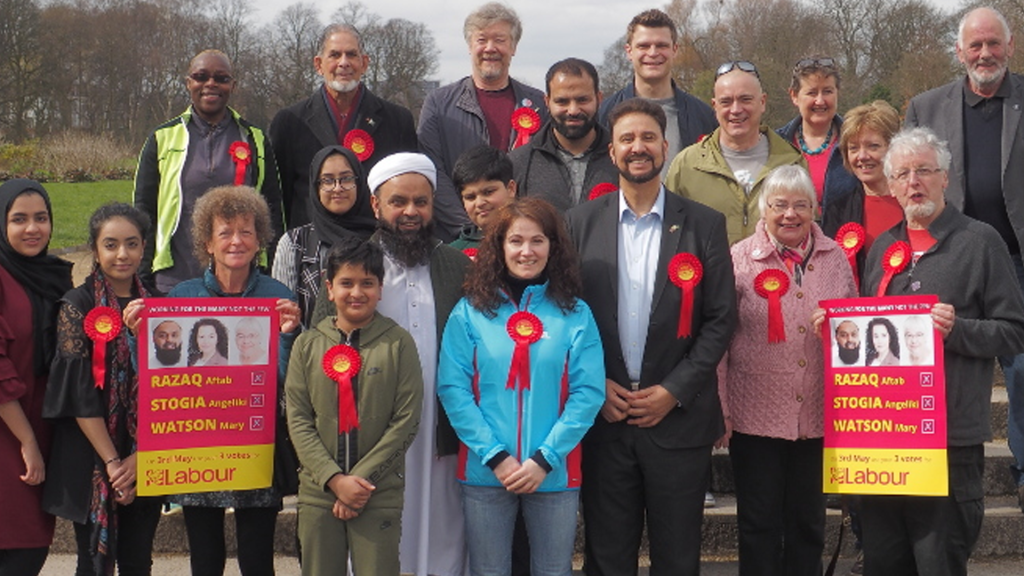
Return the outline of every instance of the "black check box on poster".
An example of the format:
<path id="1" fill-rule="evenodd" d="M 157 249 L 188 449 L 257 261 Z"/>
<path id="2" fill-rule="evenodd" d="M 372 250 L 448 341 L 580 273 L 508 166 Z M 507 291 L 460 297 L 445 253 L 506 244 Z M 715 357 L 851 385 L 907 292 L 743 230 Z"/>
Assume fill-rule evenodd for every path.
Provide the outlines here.
<path id="1" fill-rule="evenodd" d="M 261 371 L 259 372 L 252 372 L 252 379 L 251 384 L 255 386 L 261 386 L 265 384 L 265 373 Z"/>

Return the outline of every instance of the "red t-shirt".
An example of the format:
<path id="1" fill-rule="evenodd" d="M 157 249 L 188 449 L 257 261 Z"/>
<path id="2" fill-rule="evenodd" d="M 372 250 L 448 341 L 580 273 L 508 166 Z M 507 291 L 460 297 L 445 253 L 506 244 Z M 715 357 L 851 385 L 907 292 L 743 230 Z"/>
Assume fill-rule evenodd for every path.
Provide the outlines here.
<path id="1" fill-rule="evenodd" d="M 936 243 L 936 239 L 926 230 L 911 229 L 908 227 L 907 232 L 913 254 L 913 259 L 915 263 L 920 257 L 924 253 Z"/>
<path id="2" fill-rule="evenodd" d="M 877 237 L 903 220 L 904 212 L 896 199 L 892 196 L 874 196 L 865 194 L 864 203 L 864 225 L 866 236 L 864 250 L 868 251 Z"/>

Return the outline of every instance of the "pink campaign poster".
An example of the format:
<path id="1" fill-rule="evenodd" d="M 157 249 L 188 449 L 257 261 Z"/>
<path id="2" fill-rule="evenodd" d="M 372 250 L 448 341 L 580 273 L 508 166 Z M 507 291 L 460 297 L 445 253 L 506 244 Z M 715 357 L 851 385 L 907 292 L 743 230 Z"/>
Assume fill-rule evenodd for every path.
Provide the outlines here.
<path id="1" fill-rule="evenodd" d="M 929 310 L 938 301 L 935 295 L 829 300 L 820 303 L 827 313 L 823 331 L 825 374 L 824 492 L 845 494 L 890 494 L 944 496 L 948 493 L 946 453 L 946 402 L 941 335 L 934 329 Z"/>
<path id="2" fill-rule="evenodd" d="M 145 496 L 183 493 L 264 488 L 272 482 L 277 396 L 276 384 L 279 325 L 274 299 L 240 298 L 148 298 L 138 337 L 139 382 L 138 493 Z"/>

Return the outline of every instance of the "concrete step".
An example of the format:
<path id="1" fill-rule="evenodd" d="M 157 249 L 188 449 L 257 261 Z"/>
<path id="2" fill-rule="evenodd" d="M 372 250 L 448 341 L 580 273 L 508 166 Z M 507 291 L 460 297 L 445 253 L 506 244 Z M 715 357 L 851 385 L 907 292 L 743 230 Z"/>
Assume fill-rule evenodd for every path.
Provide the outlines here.
<path id="1" fill-rule="evenodd" d="M 1017 506 L 1015 496 L 986 497 L 986 515 L 980 540 L 974 558 L 995 558 L 1024 555 L 1024 539 L 1020 538 L 1024 531 L 1024 516 Z M 717 506 L 704 511 L 702 554 L 707 558 L 726 559 L 736 558 L 737 549 L 736 501 L 733 495 L 719 494 L 717 498 Z M 155 554 L 188 554 L 183 516 L 179 511 L 161 517 L 154 545 Z M 294 498 L 289 498 L 278 517 L 274 551 L 279 555 L 292 556 L 296 555 L 296 510 Z M 73 554 L 75 550 L 73 530 L 69 521 L 58 520 L 57 531 L 52 549 L 52 554 Z M 827 510 L 826 551 L 830 554 L 835 548 L 842 516 L 839 510 Z M 226 535 L 229 554 L 235 555 L 234 523 L 229 512 L 226 523 Z M 847 528 L 842 550 L 843 558 L 855 555 L 852 535 Z M 581 524 L 576 541 L 577 554 L 582 553 L 583 538 Z M 643 538 L 641 553 L 646 562 L 647 540 Z"/>
<path id="2" fill-rule="evenodd" d="M 1016 487 L 1009 472 L 1009 468 L 1013 460 L 1005 440 L 986 443 L 985 448 L 985 470 L 984 475 L 985 495 L 990 496 L 1017 496 Z M 714 494 L 734 494 L 735 487 L 731 463 L 727 450 L 715 450 L 712 459 L 712 474 L 711 489 Z"/>
<path id="3" fill-rule="evenodd" d="M 1007 439 L 1008 407 L 1007 392 L 1005 388 L 1001 386 L 997 386 L 993 388 L 991 406 L 991 416 L 990 420 L 994 439 Z"/>

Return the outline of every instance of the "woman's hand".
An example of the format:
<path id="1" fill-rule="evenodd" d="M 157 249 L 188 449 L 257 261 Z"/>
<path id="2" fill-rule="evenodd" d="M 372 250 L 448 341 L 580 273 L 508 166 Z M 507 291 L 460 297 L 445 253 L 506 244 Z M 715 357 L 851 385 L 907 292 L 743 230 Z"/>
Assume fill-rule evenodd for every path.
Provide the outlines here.
<path id="1" fill-rule="evenodd" d="M 526 459 L 522 465 L 516 470 L 506 477 L 503 483 L 507 490 L 517 494 L 529 494 L 535 492 L 546 477 L 547 473 L 543 468 L 532 459 Z"/>
<path id="2" fill-rule="evenodd" d="M 728 448 L 732 433 L 732 427 L 731 418 L 725 416 L 724 420 L 725 424 L 725 432 L 714 444 L 714 448 L 719 449 Z"/>
<path id="3" fill-rule="evenodd" d="M 144 299 L 139 298 L 131 301 L 125 307 L 123 311 L 123 323 L 133 335 L 137 335 L 137 328 L 141 320 L 141 313 L 145 307 Z"/>
<path id="4" fill-rule="evenodd" d="M 510 455 L 503 460 L 494 470 L 494 473 L 497 479 L 504 485 L 506 484 L 506 479 L 520 467 L 518 460 Z"/>
<path id="5" fill-rule="evenodd" d="M 110 471 L 114 464 L 118 464 L 109 474 L 111 486 L 116 492 L 126 494 L 134 488 L 136 481 L 136 454 L 134 453 L 123 460 L 111 462 L 108 466 L 108 471 Z"/>
<path id="6" fill-rule="evenodd" d="M 28 485 L 33 486 L 41 484 L 45 479 L 45 463 L 37 443 L 21 444 L 21 453 L 26 469 L 25 474 L 21 475 L 20 479 Z"/>
<path id="7" fill-rule="evenodd" d="M 942 303 L 936 303 L 931 310 L 931 317 L 934 325 L 941 335 L 944 341 L 947 338 L 954 326 L 956 317 L 953 305 Z"/>
<path id="8" fill-rule="evenodd" d="M 823 325 L 825 318 L 825 310 L 819 306 L 812 313 L 810 320 L 815 335 L 820 339 L 822 335 L 821 330 L 821 326 Z"/>
<path id="9" fill-rule="evenodd" d="M 278 299 L 276 306 L 276 310 L 278 311 L 280 320 L 280 331 L 283 333 L 289 333 L 299 327 L 300 323 L 300 309 L 297 303 L 288 299 Z"/>

